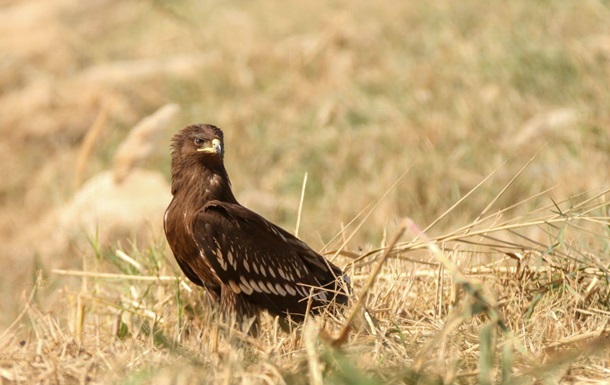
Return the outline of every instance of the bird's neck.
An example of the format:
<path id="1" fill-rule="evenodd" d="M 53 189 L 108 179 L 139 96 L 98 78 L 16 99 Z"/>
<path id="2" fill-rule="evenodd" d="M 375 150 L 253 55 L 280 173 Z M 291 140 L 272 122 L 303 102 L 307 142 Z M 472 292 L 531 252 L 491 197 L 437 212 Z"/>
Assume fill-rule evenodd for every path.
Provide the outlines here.
<path id="1" fill-rule="evenodd" d="M 212 168 L 199 163 L 195 163 L 181 167 L 172 167 L 172 194 L 185 196 L 190 202 L 198 202 L 202 205 L 211 200 L 216 200 L 233 203 L 237 202 L 232 192 L 229 178 L 224 165 L 220 164 Z"/>

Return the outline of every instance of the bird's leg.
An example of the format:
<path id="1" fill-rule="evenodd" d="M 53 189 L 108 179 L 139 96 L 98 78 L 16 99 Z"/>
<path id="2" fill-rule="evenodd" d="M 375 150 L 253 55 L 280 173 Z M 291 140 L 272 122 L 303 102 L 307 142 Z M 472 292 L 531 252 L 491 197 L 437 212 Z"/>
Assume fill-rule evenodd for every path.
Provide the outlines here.
<path id="1" fill-rule="evenodd" d="M 247 297 L 242 294 L 236 294 L 228 285 L 221 288 L 221 295 L 220 306 L 222 315 L 225 319 L 234 321 L 240 330 L 249 334 L 254 337 L 258 336 L 259 324 L 259 308 L 255 305 L 248 301 Z"/>

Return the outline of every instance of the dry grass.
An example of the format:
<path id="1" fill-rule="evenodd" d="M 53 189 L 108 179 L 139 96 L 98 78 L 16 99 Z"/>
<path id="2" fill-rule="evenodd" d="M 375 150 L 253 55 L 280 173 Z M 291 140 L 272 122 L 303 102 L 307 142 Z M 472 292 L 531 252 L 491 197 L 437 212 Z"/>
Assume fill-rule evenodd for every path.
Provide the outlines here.
<path id="1" fill-rule="evenodd" d="M 26 302 L 22 316 L 0 339 L 3 353 L 1 376 L 7 380 L 47 383 L 168 383 L 233 382 L 256 383 L 431 383 L 476 382 L 531 383 L 535 381 L 590 382 L 607 380 L 610 336 L 608 271 L 603 259 L 607 250 L 589 247 L 608 237 L 608 206 L 596 196 L 571 207 L 555 214 L 535 216 L 510 224 L 503 223 L 478 229 L 474 221 L 467 235 L 462 230 L 429 240 L 411 221 L 407 226 L 411 241 L 398 243 L 402 230 L 387 247 L 357 257 L 348 264 L 356 291 L 368 310 L 365 314 L 352 308 L 357 316 L 344 336 L 340 330 L 348 321 L 341 319 L 314 320 L 285 334 L 274 319 L 265 318 L 260 338 L 246 337 L 217 320 L 210 304 L 174 271 L 161 242 L 129 256 L 123 250 L 107 251 L 77 271 L 53 271 L 57 275 L 79 276 L 82 282 L 80 289 L 61 288 L 63 303 L 56 303 L 54 313 L 42 313 L 36 305 L 34 292 Z M 547 232 L 550 243 L 526 245 L 534 240 L 522 235 L 532 226 Z M 426 246 L 430 252 L 416 253 Z"/>
<path id="2" fill-rule="evenodd" d="M 311 1 L 298 4 L 204 2 L 32 0 L 0 1 L 0 47 L 6 54 L 0 64 L 0 161 L 3 165 L 0 193 L 0 258 L 6 269 L 0 287 L 0 383 L 314 383 L 602 383 L 610 378 L 609 208 L 610 117 L 610 10 L 605 2 L 573 0 L 550 2 L 511 1 L 351 2 L 346 4 Z M 193 122 L 213 122 L 226 130 L 228 168 L 239 200 L 288 229 L 296 228 L 303 239 L 350 270 L 357 295 L 369 312 L 355 312 L 353 327 L 342 340 L 345 319 L 316 320 L 285 334 L 273 319 L 264 319 L 263 333 L 256 341 L 219 322 L 200 291 L 181 278 L 156 223 L 108 237 L 78 229 L 43 225 L 50 212 L 65 212 L 79 191 L 112 167 L 119 147 L 133 126 L 169 102 L 180 106 L 179 118 L 161 133 L 163 143 L 180 127 Z M 168 145 L 152 148 L 142 142 L 137 161 L 152 172 L 169 173 Z M 69 240 L 61 247 L 49 246 L 56 237 Z M 396 233 L 400 235 L 395 247 L 387 248 Z M 365 282 L 371 281 L 370 291 L 362 296 Z M 300 201 L 304 174 L 308 182 Z"/>

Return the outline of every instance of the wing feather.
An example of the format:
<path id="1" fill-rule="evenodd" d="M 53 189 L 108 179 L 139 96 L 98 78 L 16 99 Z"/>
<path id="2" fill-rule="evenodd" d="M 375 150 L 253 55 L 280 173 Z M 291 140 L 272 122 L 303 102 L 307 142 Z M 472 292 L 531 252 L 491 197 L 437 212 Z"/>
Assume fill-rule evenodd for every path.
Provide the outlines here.
<path id="1" fill-rule="evenodd" d="M 341 270 L 312 250 L 303 242 L 284 230 L 272 224 L 257 214 L 238 204 L 210 200 L 198 213 L 193 223 L 193 236 L 203 255 L 214 269 L 219 278 L 236 293 L 246 295 L 250 301 L 276 315 L 288 313 L 297 318 L 302 318 L 306 311 L 311 290 L 313 287 L 312 309 L 324 306 L 335 296 L 327 290 L 337 291 L 344 285 L 338 281 L 346 279 Z M 333 298 L 338 302 L 345 303 L 348 299 L 344 293 Z"/>

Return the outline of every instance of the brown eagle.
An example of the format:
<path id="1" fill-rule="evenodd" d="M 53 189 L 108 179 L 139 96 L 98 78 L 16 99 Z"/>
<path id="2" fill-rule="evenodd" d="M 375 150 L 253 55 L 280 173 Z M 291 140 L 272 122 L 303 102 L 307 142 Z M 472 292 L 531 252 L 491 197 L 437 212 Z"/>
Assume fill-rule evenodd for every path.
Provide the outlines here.
<path id="1" fill-rule="evenodd" d="M 185 127 L 172 138 L 172 190 L 173 198 L 165 213 L 164 228 L 168 242 L 175 257 L 184 274 L 195 284 L 205 287 L 214 299 L 220 302 L 221 310 L 227 315 L 234 315 L 239 322 L 258 315 L 259 309 L 266 309 L 270 314 L 299 321 L 303 320 L 308 308 L 315 314 L 332 304 L 347 304 L 349 289 L 349 278 L 336 266 L 325 259 L 296 237 L 238 203 L 232 192 L 229 178 L 223 162 L 224 152 L 223 132 L 213 125 L 200 124 Z"/>

